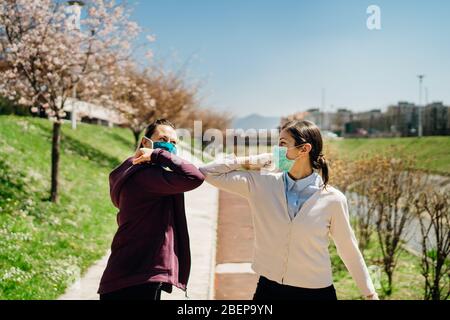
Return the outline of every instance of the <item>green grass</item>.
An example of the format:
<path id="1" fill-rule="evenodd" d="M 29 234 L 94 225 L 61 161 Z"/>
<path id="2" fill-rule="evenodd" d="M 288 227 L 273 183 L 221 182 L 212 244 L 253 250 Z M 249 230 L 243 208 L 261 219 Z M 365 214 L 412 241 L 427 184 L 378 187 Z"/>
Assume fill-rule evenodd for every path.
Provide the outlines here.
<path id="1" fill-rule="evenodd" d="M 386 154 L 389 150 L 389 146 L 396 146 L 401 156 L 412 156 L 417 162 L 416 168 L 420 170 L 443 175 L 450 175 L 450 136 L 439 136 L 437 137 L 409 138 L 373 139 L 346 139 L 333 141 L 329 141 L 330 146 L 337 151 L 341 158 L 350 160 L 356 158 L 364 152 L 371 154 Z"/>
<path id="2" fill-rule="evenodd" d="M 393 285 L 393 293 L 389 296 L 385 296 L 381 288 L 376 288 L 380 299 L 385 300 L 423 300 L 424 289 L 424 279 L 421 274 L 420 263 L 420 258 L 404 250 L 400 254 L 397 268 L 394 272 Z M 361 299 L 361 295 L 355 283 L 338 255 L 334 244 L 330 244 L 330 253 L 332 262 L 334 283 L 337 293 L 338 299 L 343 300 L 357 300 Z M 380 270 L 379 284 L 386 286 L 387 278 L 383 270 L 382 257 L 379 245 L 375 234 L 374 234 L 368 248 L 364 252 L 365 261 L 367 266 L 377 266 Z M 377 281 L 376 276 L 370 275 L 376 287 Z"/>
<path id="3" fill-rule="evenodd" d="M 50 159 L 52 124 L 48 120 L 11 116 L 0 116 L 0 299 L 54 299 L 61 295 L 79 273 L 85 272 L 90 265 L 105 254 L 116 228 L 116 210 L 109 200 L 108 173 L 125 158 L 133 153 L 133 136 L 128 130 L 81 124 L 76 131 L 71 130 L 68 124 L 63 125 L 60 171 L 60 204 L 53 204 L 48 202 L 50 184 Z"/>

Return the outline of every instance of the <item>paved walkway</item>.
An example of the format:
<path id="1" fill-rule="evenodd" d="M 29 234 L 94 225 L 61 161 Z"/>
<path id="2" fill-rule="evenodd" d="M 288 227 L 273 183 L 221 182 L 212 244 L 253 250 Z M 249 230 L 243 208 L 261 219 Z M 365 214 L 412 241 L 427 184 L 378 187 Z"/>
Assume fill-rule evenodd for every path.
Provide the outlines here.
<path id="1" fill-rule="evenodd" d="M 258 278 L 256 274 L 251 270 L 251 266 L 254 236 L 253 232 L 252 219 L 249 205 L 246 199 L 220 190 L 219 199 L 218 237 L 216 263 L 215 299 L 222 300 L 252 300 Z"/>
<path id="2" fill-rule="evenodd" d="M 204 300 L 213 299 L 214 291 L 214 271 L 216 251 L 216 236 L 218 205 L 218 190 L 205 182 L 200 188 L 185 194 L 186 211 L 191 243 L 192 264 L 190 277 L 187 294 L 189 299 Z M 109 256 L 109 251 L 103 258 L 92 266 L 81 279 L 68 288 L 65 294 L 60 297 L 59 300 L 98 300 L 97 289 Z M 185 292 L 175 288 L 172 294 L 162 293 L 162 300 L 181 300 L 186 299 Z M 195 164 L 200 166 L 201 162 L 185 154 L 181 150 L 181 156 Z"/>

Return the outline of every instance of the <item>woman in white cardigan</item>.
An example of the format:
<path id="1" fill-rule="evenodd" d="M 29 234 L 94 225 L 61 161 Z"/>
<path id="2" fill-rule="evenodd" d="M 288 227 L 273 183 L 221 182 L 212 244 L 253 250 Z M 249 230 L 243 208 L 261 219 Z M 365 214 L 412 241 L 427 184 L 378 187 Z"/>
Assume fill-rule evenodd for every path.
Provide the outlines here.
<path id="1" fill-rule="evenodd" d="M 259 170 L 251 166 L 255 159 L 246 158 L 218 161 L 200 168 L 209 183 L 220 189 L 245 197 L 249 202 L 252 214 L 255 236 L 252 268 L 260 277 L 253 300 L 281 299 L 286 300 L 337 300 L 336 293 L 333 285 L 331 263 L 328 249 L 330 236 L 336 245 L 338 252 L 365 299 L 378 299 L 364 260 L 359 250 L 355 236 L 350 224 L 346 197 L 337 189 L 328 184 L 328 167 L 322 152 L 323 142 L 319 128 L 310 121 L 294 121 L 285 125 L 280 132 L 279 146 L 275 148 L 275 162 L 280 170 L 274 172 Z M 320 175 L 314 170 L 320 170 Z"/>

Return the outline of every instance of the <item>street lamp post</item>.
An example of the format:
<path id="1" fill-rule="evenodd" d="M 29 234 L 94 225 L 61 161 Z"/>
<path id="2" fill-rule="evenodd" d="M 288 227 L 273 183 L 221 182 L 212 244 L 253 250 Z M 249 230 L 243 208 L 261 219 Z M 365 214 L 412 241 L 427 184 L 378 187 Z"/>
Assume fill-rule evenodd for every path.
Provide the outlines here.
<path id="1" fill-rule="evenodd" d="M 320 119 L 320 124 L 319 126 L 321 130 L 325 130 L 324 128 L 327 120 L 326 117 L 327 117 L 326 112 L 326 89 L 324 88 L 322 88 L 321 95 L 321 109 L 319 113 Z"/>
<path id="2" fill-rule="evenodd" d="M 81 30 L 80 20 L 81 18 L 81 9 L 86 4 L 82 1 L 73 0 L 75 1 L 67 1 L 67 7 L 66 11 L 70 16 L 68 23 L 68 30 Z M 73 89 L 72 98 L 72 105 L 71 120 L 72 128 L 74 131 L 77 127 L 76 103 L 77 95 L 77 85 L 74 85 Z"/>
<path id="3" fill-rule="evenodd" d="M 422 92 L 423 80 L 425 76 L 426 75 L 419 75 L 417 76 L 419 79 L 419 97 L 418 116 L 418 136 L 421 137 L 423 136 L 423 132 L 422 113 Z"/>

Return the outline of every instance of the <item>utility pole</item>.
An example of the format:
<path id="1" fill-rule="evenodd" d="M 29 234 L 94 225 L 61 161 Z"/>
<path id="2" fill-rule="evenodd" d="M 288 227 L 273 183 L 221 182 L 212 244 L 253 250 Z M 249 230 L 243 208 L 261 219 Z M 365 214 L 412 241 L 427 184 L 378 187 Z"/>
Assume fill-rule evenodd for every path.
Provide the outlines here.
<path id="1" fill-rule="evenodd" d="M 423 135 L 422 113 L 422 94 L 423 80 L 425 76 L 426 75 L 418 75 L 419 83 L 419 96 L 418 115 L 418 137 L 422 137 Z"/>
<path id="2" fill-rule="evenodd" d="M 326 89 L 324 88 L 322 88 L 321 95 L 321 107 L 319 113 L 320 120 L 320 124 L 319 126 L 321 130 L 324 130 L 324 126 L 326 122 Z"/>

